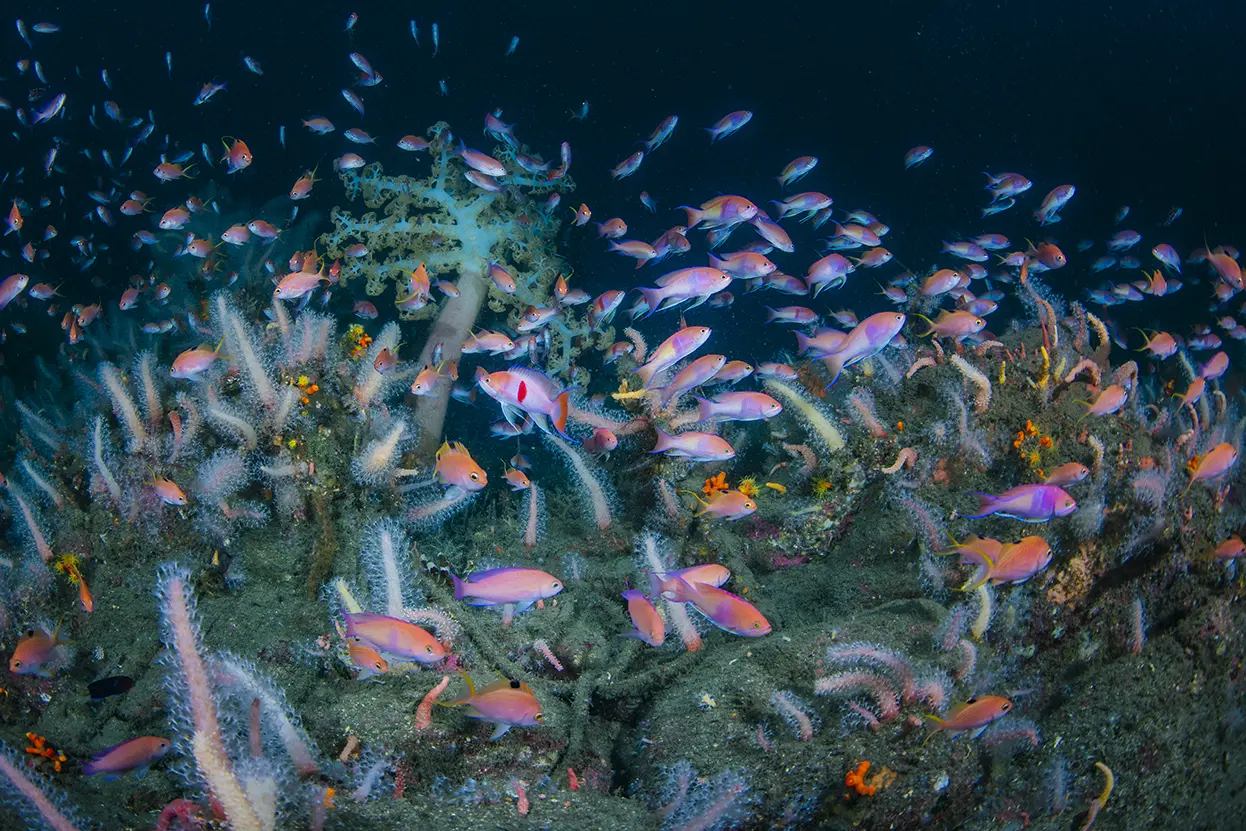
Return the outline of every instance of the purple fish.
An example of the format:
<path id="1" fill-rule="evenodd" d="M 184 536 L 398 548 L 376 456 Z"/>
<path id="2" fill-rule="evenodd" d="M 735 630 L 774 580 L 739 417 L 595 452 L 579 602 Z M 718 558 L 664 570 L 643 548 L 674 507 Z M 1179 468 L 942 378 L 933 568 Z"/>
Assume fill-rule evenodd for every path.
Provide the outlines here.
<path id="1" fill-rule="evenodd" d="M 150 765 L 165 755 L 172 745 L 168 738 L 154 736 L 142 736 L 105 749 L 92 754 L 92 760 L 83 765 L 83 775 L 105 774 L 104 778 L 111 781 L 127 771 L 140 769 L 138 776 L 142 776 Z"/>
<path id="2" fill-rule="evenodd" d="M 980 498 L 978 513 L 964 516 L 970 520 L 995 515 L 1012 518 L 1027 522 L 1045 522 L 1054 517 L 1069 516 L 1077 507 L 1077 503 L 1067 492 L 1058 486 L 1039 484 L 1027 484 L 1010 489 L 996 496 L 978 492 L 970 492 Z"/>
<path id="3" fill-rule="evenodd" d="M 844 339 L 838 348 L 825 354 L 824 360 L 832 376 L 832 385 L 836 382 L 843 369 L 881 352 L 901 330 L 906 322 L 906 315 L 896 312 L 880 312 L 868 317 L 857 325 Z"/>

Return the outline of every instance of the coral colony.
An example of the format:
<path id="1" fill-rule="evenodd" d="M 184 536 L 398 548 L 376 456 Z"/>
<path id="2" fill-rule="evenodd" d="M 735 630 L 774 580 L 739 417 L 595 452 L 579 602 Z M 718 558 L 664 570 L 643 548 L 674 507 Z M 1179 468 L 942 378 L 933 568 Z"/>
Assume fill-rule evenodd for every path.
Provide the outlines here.
<path id="1" fill-rule="evenodd" d="M 0 283 L 0 313 L 13 333 L 46 329 L 64 342 L 31 355 L 4 385 L 6 546 L 0 564 L 0 616 L 9 668 L 0 686 L 0 826 L 56 829 L 499 828 L 829 828 L 1089 826 L 1113 820 L 1114 764 L 1140 806 L 1164 790 L 1191 812 L 1201 806 L 1193 792 L 1156 785 L 1171 747 L 1108 727 L 1131 682 L 1083 684 L 1080 673 L 1140 671 L 1161 641 L 1172 664 L 1178 626 L 1209 698 L 1227 701 L 1223 733 L 1239 733 L 1241 648 L 1236 561 L 1244 555 L 1238 457 L 1246 416 L 1225 377 L 1231 358 L 1208 325 L 1185 337 L 1144 331 L 1146 358 L 1107 312 L 1175 292 L 1181 265 L 1229 297 L 1243 285 L 1233 249 L 1156 246 L 1154 274 L 1070 300 L 1046 285 L 1069 261 L 1051 227 L 1075 190 L 1061 185 L 1040 201 L 1021 174 L 990 175 L 988 216 L 1029 200 L 1025 247 L 994 233 L 904 254 L 911 274 L 882 245 L 890 229 L 873 215 L 790 185 L 819 175 L 816 157 L 798 157 L 780 175 L 659 218 L 652 197 L 575 191 L 570 145 L 532 149 L 496 111 L 486 116 L 487 150 L 473 149 L 444 122 L 400 139 L 382 163 L 345 152 L 317 191 L 341 202 L 326 221 L 290 212 L 319 183 L 314 166 L 258 214 L 228 198 L 227 176 L 257 175 L 266 155 L 232 136 L 220 151 L 174 134 L 155 148 L 152 116 L 127 119 L 113 100 L 30 89 L 21 124 L 49 150 L 46 170 L 14 175 L 3 262 L 25 269 Z M 81 194 L 57 165 L 61 115 L 130 124 L 125 162 L 86 153 L 102 189 Z M 145 267 L 130 285 L 41 282 L 114 263 L 121 228 Z M 609 280 L 575 276 L 563 240 L 576 233 L 626 260 Z M 668 117 L 610 173 L 623 181 L 668 140 L 693 142 Z M 382 76 L 355 51 L 358 79 L 342 95 L 360 118 Z M 753 117 L 739 110 L 710 126 L 711 156 Z M 64 200 L 93 200 L 90 213 L 65 204 L 52 229 L 43 171 Z M 767 308 L 769 323 L 745 334 L 724 309 Z M 328 117 L 308 116 L 309 141 L 338 141 Z M 225 81 L 207 83 L 192 106 L 224 106 Z M 440 50 L 440 29 L 410 24 L 429 56 Z M 60 26 L 17 22 L 22 39 L 51 38 Z M 344 138 L 383 156 L 368 132 L 351 127 Z M 938 163 L 931 147 L 918 146 L 904 166 Z M 1225 313 L 1216 325 L 1236 339 L 1244 329 Z"/>

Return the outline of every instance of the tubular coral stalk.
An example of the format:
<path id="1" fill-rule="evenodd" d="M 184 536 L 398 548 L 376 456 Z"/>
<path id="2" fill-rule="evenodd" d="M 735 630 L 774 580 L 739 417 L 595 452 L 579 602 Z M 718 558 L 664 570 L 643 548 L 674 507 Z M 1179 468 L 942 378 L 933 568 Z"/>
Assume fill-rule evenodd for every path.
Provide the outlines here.
<path id="1" fill-rule="evenodd" d="M 812 475 L 818 464 L 816 455 L 812 449 L 806 444 L 790 444 L 782 443 L 784 450 L 793 455 L 800 457 L 804 463 L 803 467 L 799 470 L 797 475 L 801 478 L 807 478 Z"/>
<path id="2" fill-rule="evenodd" d="M 536 547 L 539 527 L 538 494 L 537 484 L 531 483 L 529 487 L 529 496 L 527 510 L 527 518 L 523 537 L 525 548 L 531 550 Z"/>
<path id="3" fill-rule="evenodd" d="M 1078 374 L 1085 369 L 1090 375 L 1091 381 L 1091 385 L 1095 387 L 1099 387 L 1101 383 L 1100 367 L 1092 359 L 1082 358 L 1068 373 L 1063 380 L 1065 384 L 1071 383 Z"/>
<path id="4" fill-rule="evenodd" d="M 588 467 L 581 455 L 572 448 L 563 440 L 548 434 L 545 438 L 565 454 L 590 499 L 596 523 L 600 530 L 606 530 L 612 525 L 612 519 L 610 509 L 604 490 Z"/>
<path id="5" fill-rule="evenodd" d="M 874 411 L 874 404 L 872 396 L 865 390 L 857 389 L 847 398 L 856 411 L 860 420 L 872 438 L 878 439 L 887 438 L 887 432 L 878 419 Z"/>
<path id="6" fill-rule="evenodd" d="M 637 364 L 643 364 L 647 355 L 647 345 L 645 340 L 641 334 L 633 328 L 629 327 L 624 329 L 623 334 L 633 343 L 634 348 L 632 357 Z"/>
<path id="7" fill-rule="evenodd" d="M 915 449 L 911 447 L 907 447 L 900 450 L 894 463 L 888 466 L 881 468 L 881 471 L 888 474 L 895 474 L 902 468 L 907 469 L 911 469 L 917 460 L 917 453 Z"/>
<path id="8" fill-rule="evenodd" d="M 260 401 L 265 407 L 272 408 L 276 403 L 275 391 L 255 351 L 254 346 L 243 322 L 236 311 L 227 305 L 227 296 L 222 292 L 215 295 L 222 324 L 228 328 L 231 342 L 229 346 L 235 356 L 239 357 Z"/>
<path id="9" fill-rule="evenodd" d="M 19 462 L 32 482 L 50 498 L 57 509 L 62 508 L 64 504 L 64 498 L 54 486 L 46 480 L 36 467 L 26 458 L 20 458 Z"/>
<path id="10" fill-rule="evenodd" d="M 881 720 L 886 721 L 898 716 L 900 711 L 900 699 L 895 689 L 883 678 L 877 674 L 867 671 L 853 671 L 839 673 L 818 679 L 815 684 L 815 694 L 820 695 L 829 695 L 847 693 L 857 690 L 864 689 L 873 696 L 877 704 Z"/>
<path id="11" fill-rule="evenodd" d="M 156 592 L 161 599 L 161 614 L 165 640 L 172 643 L 170 658 L 184 685 L 194 730 L 192 740 L 193 753 L 199 774 L 224 810 L 230 827 L 238 831 L 261 831 L 265 827 L 235 775 L 224 747 L 213 691 L 202 655 L 193 600 L 187 582 L 190 574 L 174 564 L 162 567 Z"/>
<path id="12" fill-rule="evenodd" d="M 913 361 L 913 362 L 907 370 L 905 374 L 905 379 L 910 379 L 920 370 L 924 368 L 937 366 L 934 358 L 929 356 L 922 356 Z"/>
<path id="13" fill-rule="evenodd" d="M 254 427 L 245 420 L 232 414 L 222 406 L 213 388 L 210 385 L 207 389 L 207 413 L 209 417 L 215 419 L 233 430 L 242 438 L 245 445 L 248 449 L 253 450 L 258 446 L 258 436 Z"/>
<path id="14" fill-rule="evenodd" d="M 447 688 L 450 678 L 446 675 L 425 695 L 417 709 L 415 720 L 415 726 L 418 732 L 429 729 L 432 724 L 431 711 L 441 693 Z"/>
<path id="15" fill-rule="evenodd" d="M 1095 766 L 1102 772 L 1105 778 L 1105 786 L 1099 797 L 1092 801 L 1088 809 L 1086 819 L 1080 831 L 1089 831 L 1099 814 L 1105 807 L 1114 787 L 1114 776 L 1112 771 L 1106 764 L 1096 761 Z"/>
<path id="16" fill-rule="evenodd" d="M 662 598 L 668 618 L 678 632 L 687 652 L 696 652 L 701 648 L 702 642 L 698 632 L 683 604 Z M 645 560 L 651 571 L 659 574 L 666 573 L 667 568 L 658 555 L 656 536 L 647 533 L 643 539 L 643 545 Z"/>
<path id="17" fill-rule="evenodd" d="M 10 787 L 33 807 L 46 827 L 58 831 L 78 831 L 78 827 L 70 818 L 66 817 L 45 790 L 47 784 L 42 787 L 23 773 L 21 759 L 15 760 L 16 755 L 0 744 L 0 775 L 8 780 Z"/>
<path id="18" fill-rule="evenodd" d="M 11 496 L 22 514 L 37 551 L 44 563 L 50 563 L 54 558 L 54 553 L 40 530 L 37 519 L 15 485 L 9 482 L 7 486 Z"/>
<path id="19" fill-rule="evenodd" d="M 770 391 L 777 394 L 796 409 L 806 422 L 823 441 L 829 451 L 834 452 L 844 448 L 844 441 L 839 431 L 825 414 L 806 399 L 792 387 L 778 380 L 770 379 L 763 384 Z"/>
<path id="20" fill-rule="evenodd" d="M 97 414 L 93 439 L 93 460 L 101 480 L 114 502 L 119 503 L 121 499 L 121 492 L 119 484 L 107 466 L 103 454 L 103 416 Z"/>
<path id="21" fill-rule="evenodd" d="M 431 365 L 434 349 L 441 343 L 444 361 L 455 362 L 459 360 L 463 343 L 470 333 L 488 290 L 480 264 L 460 268 L 457 284 L 460 296 L 449 298 L 431 327 L 417 366 Z M 451 384 L 439 384 L 434 395 L 416 397 L 415 414 L 419 437 L 417 448 L 420 455 L 431 457 L 441 443 Z"/>
<path id="22" fill-rule="evenodd" d="M 114 412 L 125 426 L 129 435 L 129 452 L 134 453 L 143 452 L 148 442 L 148 435 L 140 419 L 133 400 L 124 386 L 115 368 L 111 364 L 103 363 L 99 369 L 99 376 L 113 402 Z"/>
<path id="23" fill-rule="evenodd" d="M 964 358 L 955 354 L 949 354 L 949 359 L 965 378 L 977 387 L 975 398 L 974 413 L 981 414 L 987 412 L 990 404 L 992 391 L 991 384 L 987 376 L 967 362 Z"/>
<path id="24" fill-rule="evenodd" d="M 162 426 L 163 414 L 156 385 L 151 372 L 152 353 L 148 351 L 142 354 L 138 362 L 138 367 L 143 393 L 148 424 L 153 434 L 158 434 Z"/>

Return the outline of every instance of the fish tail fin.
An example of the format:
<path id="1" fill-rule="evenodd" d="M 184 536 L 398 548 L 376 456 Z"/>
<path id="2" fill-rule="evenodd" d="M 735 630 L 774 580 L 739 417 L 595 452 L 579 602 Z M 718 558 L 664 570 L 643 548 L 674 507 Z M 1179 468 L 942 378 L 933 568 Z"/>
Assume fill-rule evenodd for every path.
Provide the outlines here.
<path id="1" fill-rule="evenodd" d="M 555 398 L 555 409 L 550 419 L 555 430 L 565 439 L 572 440 L 566 431 L 567 422 L 569 411 L 569 401 L 570 389 L 564 391 Z"/>
<path id="2" fill-rule="evenodd" d="M 654 447 L 649 454 L 655 454 L 663 452 L 671 446 L 672 438 L 669 434 L 665 433 L 661 428 L 655 427 L 655 431 L 657 434 L 657 441 Z"/>
<path id="3" fill-rule="evenodd" d="M 970 492 L 969 495 L 976 496 L 979 502 L 978 513 L 963 515 L 967 519 L 976 519 L 985 517 L 994 513 L 995 507 L 995 496 L 981 492 Z"/>
<path id="4" fill-rule="evenodd" d="M 937 716 L 928 714 L 922 717 L 927 721 L 928 732 L 923 742 L 922 747 L 935 735 L 943 730 L 945 721 Z"/>
<path id="5" fill-rule="evenodd" d="M 701 397 L 695 397 L 698 408 L 698 421 L 704 421 L 711 420 L 714 415 L 714 407 L 713 402 Z"/>
<path id="6" fill-rule="evenodd" d="M 668 582 L 658 573 L 652 571 L 648 573 L 650 589 L 650 593 L 655 600 L 662 597 L 663 592 L 667 590 L 666 586 Z"/>
<path id="7" fill-rule="evenodd" d="M 641 287 L 637 289 L 642 295 L 649 308 L 645 315 L 646 318 L 657 312 L 664 299 L 663 291 L 662 287 L 645 288 Z"/>
<path id="8" fill-rule="evenodd" d="M 964 592 L 975 591 L 989 580 L 995 567 L 993 560 L 983 551 L 973 546 L 965 546 L 969 551 L 962 551 L 962 563 L 968 562 L 976 564 L 977 568 L 974 573 L 960 590 Z"/>
<path id="9" fill-rule="evenodd" d="M 921 333 L 921 337 L 931 336 L 934 332 L 934 322 L 924 314 L 913 312 L 912 316 L 919 318 L 927 324 L 929 328 L 925 333 Z"/>
<path id="10" fill-rule="evenodd" d="M 827 389 L 833 387 L 838 380 L 842 372 L 844 364 L 844 359 L 837 354 L 823 355 L 822 359 L 831 376 L 830 382 L 826 385 Z"/>
<path id="11" fill-rule="evenodd" d="M 649 364 L 646 364 L 634 370 L 634 374 L 639 375 L 642 388 L 646 388 L 650 385 L 657 369 Z"/>
<path id="12" fill-rule="evenodd" d="M 466 587 L 462 580 L 456 576 L 452 571 L 450 575 L 452 579 L 454 588 L 454 597 L 457 601 L 463 599 L 466 595 Z"/>
<path id="13" fill-rule="evenodd" d="M 685 211 L 687 220 L 686 225 L 689 231 L 701 222 L 704 212 L 699 209 L 689 206 L 678 206 L 678 209 Z"/>
<path id="14" fill-rule="evenodd" d="M 780 314 L 774 309 L 772 307 L 766 306 L 767 314 L 766 321 L 764 322 L 768 323 L 772 322 L 780 317 Z"/>

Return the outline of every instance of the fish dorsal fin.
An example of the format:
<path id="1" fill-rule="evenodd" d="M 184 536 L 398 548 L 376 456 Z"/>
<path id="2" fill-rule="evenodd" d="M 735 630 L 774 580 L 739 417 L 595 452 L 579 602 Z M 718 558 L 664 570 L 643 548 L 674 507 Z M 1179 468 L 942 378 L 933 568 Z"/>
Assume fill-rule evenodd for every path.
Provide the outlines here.
<path id="1" fill-rule="evenodd" d="M 505 678 L 499 678 L 481 689 L 477 695 L 481 697 L 503 690 L 508 690 L 512 688 L 510 680 Z"/>
<path id="2" fill-rule="evenodd" d="M 443 441 L 443 443 L 436 452 L 435 459 L 439 461 L 443 456 L 451 451 L 451 447 L 448 441 Z"/>

